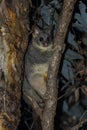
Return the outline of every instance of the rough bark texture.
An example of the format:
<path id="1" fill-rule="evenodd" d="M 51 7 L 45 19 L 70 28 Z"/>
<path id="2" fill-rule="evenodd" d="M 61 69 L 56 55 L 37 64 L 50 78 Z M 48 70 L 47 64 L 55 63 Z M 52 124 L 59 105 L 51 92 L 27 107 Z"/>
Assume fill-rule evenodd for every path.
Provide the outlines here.
<path id="1" fill-rule="evenodd" d="M 54 54 L 49 66 L 48 74 L 47 85 L 47 91 L 45 97 L 46 98 L 45 107 L 43 112 L 42 123 L 42 130 L 53 130 L 54 128 L 54 118 L 56 109 L 57 101 L 57 95 L 58 91 L 57 84 L 57 76 L 58 72 L 61 59 L 64 48 L 64 42 L 66 35 L 67 31 L 72 15 L 74 8 L 74 7 L 76 0 L 64 0 L 63 7 L 61 14 L 59 23 L 58 30 L 57 34 L 55 38 L 54 45 L 57 45 L 57 48 L 55 53 Z"/>
<path id="2" fill-rule="evenodd" d="M 28 26 L 27 28 L 28 22 L 28 14 L 29 4 L 29 0 L 1 0 L 0 3 L 0 130 L 16 130 L 20 120 L 20 107 L 21 91 L 21 87 L 23 71 L 22 72 L 23 64 L 23 59 L 24 53 L 28 43 Z"/>

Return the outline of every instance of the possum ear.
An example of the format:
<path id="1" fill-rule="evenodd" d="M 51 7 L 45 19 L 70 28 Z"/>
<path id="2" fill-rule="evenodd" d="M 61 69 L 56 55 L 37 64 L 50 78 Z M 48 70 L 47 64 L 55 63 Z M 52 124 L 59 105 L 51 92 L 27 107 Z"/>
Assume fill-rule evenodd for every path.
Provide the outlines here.
<path id="1" fill-rule="evenodd" d="M 38 27 L 34 27 L 32 35 L 34 39 L 35 38 L 38 37 L 40 33 L 40 29 Z"/>

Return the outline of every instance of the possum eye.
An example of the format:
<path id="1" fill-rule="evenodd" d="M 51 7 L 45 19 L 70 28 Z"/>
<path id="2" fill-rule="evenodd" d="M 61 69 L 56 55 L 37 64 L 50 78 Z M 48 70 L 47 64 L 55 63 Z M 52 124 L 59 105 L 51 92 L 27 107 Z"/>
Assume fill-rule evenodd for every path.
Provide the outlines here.
<path id="1" fill-rule="evenodd" d="M 38 39 L 42 42 L 43 41 L 43 37 L 41 37 Z"/>

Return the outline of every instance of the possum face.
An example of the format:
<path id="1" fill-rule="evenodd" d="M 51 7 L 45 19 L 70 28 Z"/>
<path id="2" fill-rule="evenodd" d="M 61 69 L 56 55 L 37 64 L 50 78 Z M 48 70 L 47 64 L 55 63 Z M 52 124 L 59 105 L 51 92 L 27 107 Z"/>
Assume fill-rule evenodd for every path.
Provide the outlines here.
<path id="1" fill-rule="evenodd" d="M 46 34 L 46 32 L 41 34 L 40 34 L 38 38 L 38 43 L 40 46 L 47 47 L 49 46 L 51 41 L 50 42 L 50 38 L 49 34 Z"/>
<path id="2" fill-rule="evenodd" d="M 35 28 L 33 35 L 33 39 L 36 44 L 38 44 L 38 46 L 45 47 L 45 48 L 50 46 L 52 42 L 51 41 L 51 30 L 48 29 L 42 30 L 38 28 Z"/>

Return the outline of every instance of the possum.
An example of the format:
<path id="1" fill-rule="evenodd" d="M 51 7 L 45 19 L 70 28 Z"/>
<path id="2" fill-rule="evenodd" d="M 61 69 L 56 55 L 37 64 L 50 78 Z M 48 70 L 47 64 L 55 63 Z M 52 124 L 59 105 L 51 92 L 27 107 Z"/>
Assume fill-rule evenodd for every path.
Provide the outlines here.
<path id="1" fill-rule="evenodd" d="M 29 100 L 33 99 L 35 101 L 40 105 L 44 104 L 44 96 L 46 92 L 46 88 L 47 74 L 49 63 L 55 50 L 53 47 L 53 45 L 51 41 L 50 32 L 49 28 L 48 30 L 46 29 L 47 30 L 42 30 L 37 27 L 34 30 L 34 31 L 32 35 L 32 42 L 28 47 L 25 57 L 25 71 L 24 75 L 23 90 L 23 95 L 25 102 L 29 103 Z"/>

